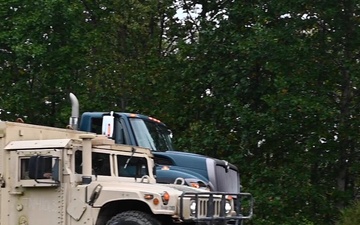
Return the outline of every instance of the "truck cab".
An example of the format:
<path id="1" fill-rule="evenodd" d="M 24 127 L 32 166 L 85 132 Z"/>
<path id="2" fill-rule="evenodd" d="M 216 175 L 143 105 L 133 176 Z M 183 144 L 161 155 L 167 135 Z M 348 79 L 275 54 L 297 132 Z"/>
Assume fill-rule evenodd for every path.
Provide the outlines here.
<path id="1" fill-rule="evenodd" d="M 79 130 L 89 132 L 105 135 L 119 144 L 124 144 L 143 147 L 152 150 L 156 166 L 156 177 L 158 183 L 171 183 L 178 182 L 189 186 L 208 189 L 213 191 L 230 192 L 240 192 L 240 183 L 238 169 L 233 165 L 226 161 L 187 152 L 175 151 L 172 144 L 172 133 L 168 127 L 158 119 L 139 114 L 116 112 L 86 112 L 81 115 Z"/>

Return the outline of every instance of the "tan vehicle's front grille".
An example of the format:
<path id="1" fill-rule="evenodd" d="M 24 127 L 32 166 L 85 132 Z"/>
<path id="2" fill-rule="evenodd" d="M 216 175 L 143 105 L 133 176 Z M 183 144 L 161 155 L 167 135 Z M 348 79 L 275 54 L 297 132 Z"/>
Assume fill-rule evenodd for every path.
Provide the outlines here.
<path id="1" fill-rule="evenodd" d="M 201 192 L 199 193 L 183 193 L 180 197 L 180 202 L 179 206 L 180 212 L 180 218 L 185 221 L 232 221 L 237 220 L 248 219 L 252 217 L 253 199 L 250 193 L 229 193 Z M 241 210 L 240 212 L 241 206 L 240 208 L 242 198 L 246 198 L 250 201 L 249 205 L 250 209 L 245 216 Z"/>
<path id="2" fill-rule="evenodd" d="M 212 206 L 209 206 L 214 208 L 212 209 L 210 209 L 208 204 L 208 200 L 206 199 L 199 199 L 198 202 L 198 218 L 206 217 L 209 216 L 208 213 L 213 212 L 211 216 L 215 217 L 219 217 L 221 212 L 220 213 L 221 207 L 221 199 L 214 199 L 213 202 Z"/>

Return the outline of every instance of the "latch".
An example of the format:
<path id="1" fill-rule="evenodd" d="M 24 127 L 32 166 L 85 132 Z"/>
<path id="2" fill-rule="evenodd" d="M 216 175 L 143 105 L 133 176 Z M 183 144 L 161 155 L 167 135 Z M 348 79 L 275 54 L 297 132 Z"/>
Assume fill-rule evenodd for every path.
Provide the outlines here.
<path id="1" fill-rule="evenodd" d="M 5 187 L 5 179 L 4 179 L 2 174 L 0 174 L 0 187 L 3 188 Z"/>

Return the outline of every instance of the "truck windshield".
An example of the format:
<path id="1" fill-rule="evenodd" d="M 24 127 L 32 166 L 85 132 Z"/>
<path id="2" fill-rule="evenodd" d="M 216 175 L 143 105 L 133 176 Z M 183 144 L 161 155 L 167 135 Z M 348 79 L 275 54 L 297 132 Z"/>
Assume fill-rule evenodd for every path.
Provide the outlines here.
<path id="1" fill-rule="evenodd" d="M 130 123 L 132 127 L 135 137 L 138 146 L 148 148 L 154 151 L 160 151 L 165 152 L 163 151 L 173 150 L 171 140 L 171 132 L 163 124 L 139 118 L 130 118 Z"/>

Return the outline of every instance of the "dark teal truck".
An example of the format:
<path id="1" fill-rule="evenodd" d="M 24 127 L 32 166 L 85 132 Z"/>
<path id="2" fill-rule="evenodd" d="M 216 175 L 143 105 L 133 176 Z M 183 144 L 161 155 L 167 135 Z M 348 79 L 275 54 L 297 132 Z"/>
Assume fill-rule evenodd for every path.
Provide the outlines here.
<path id="1" fill-rule="evenodd" d="M 240 178 L 238 168 L 234 165 L 224 160 L 217 159 L 202 155 L 187 152 L 175 151 L 172 144 L 172 134 L 169 128 L 159 120 L 145 115 L 120 112 L 84 112 L 79 120 L 79 106 L 78 101 L 75 95 L 70 94 L 70 99 L 72 103 L 72 114 L 70 120 L 70 125 L 73 129 L 105 135 L 114 140 L 116 143 L 143 147 L 151 149 L 154 156 L 154 160 L 156 165 L 155 171 L 157 183 L 171 183 L 182 184 L 198 188 L 204 188 L 215 192 L 240 194 L 251 201 L 250 212 L 248 216 L 244 216 L 245 219 L 252 216 L 252 205 L 253 200 L 251 194 L 247 193 L 241 193 Z"/>
<path id="2" fill-rule="evenodd" d="M 233 165 L 224 160 L 216 159 L 197 154 L 177 151 L 174 151 L 171 140 L 171 133 L 164 123 L 150 117 L 138 114 L 124 113 L 86 112 L 82 114 L 78 130 L 107 135 L 117 143 L 144 147 L 152 150 L 156 166 L 156 178 L 158 183 L 172 183 L 176 182 L 183 183 L 190 186 L 210 189 L 211 191 L 232 192 L 240 192 L 240 183 L 238 169 Z"/>

